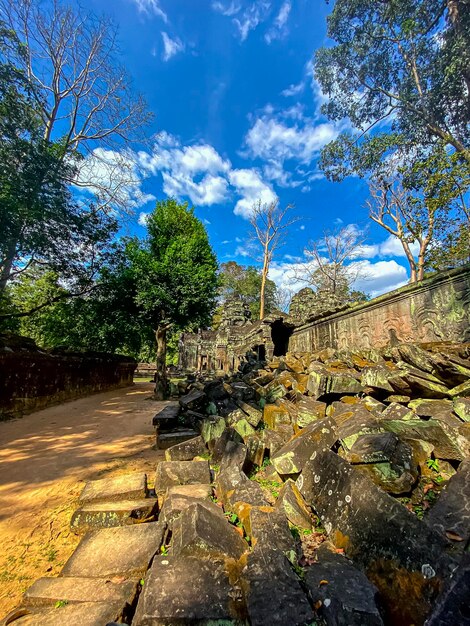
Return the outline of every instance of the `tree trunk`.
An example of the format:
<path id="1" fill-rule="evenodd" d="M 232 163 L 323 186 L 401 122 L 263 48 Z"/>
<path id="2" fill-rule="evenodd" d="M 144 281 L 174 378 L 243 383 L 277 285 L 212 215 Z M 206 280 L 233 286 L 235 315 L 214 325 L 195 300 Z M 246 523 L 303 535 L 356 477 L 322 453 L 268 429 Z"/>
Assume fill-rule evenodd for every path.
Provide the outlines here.
<path id="1" fill-rule="evenodd" d="M 158 326 L 155 332 L 157 348 L 156 361 L 155 389 L 154 394 L 155 398 L 159 400 L 165 400 L 168 396 L 168 383 L 166 365 L 167 330 L 166 326 Z"/>
<path id="2" fill-rule="evenodd" d="M 15 258 L 16 248 L 17 244 L 16 240 L 9 243 L 7 252 L 6 257 L 3 262 L 0 269 L 0 294 L 4 291 L 10 278 L 10 276 Z"/>
<path id="3" fill-rule="evenodd" d="M 265 314 L 265 290 L 268 271 L 269 269 L 267 255 L 265 251 L 264 260 L 262 275 L 260 294 L 260 319 L 263 319 Z"/>

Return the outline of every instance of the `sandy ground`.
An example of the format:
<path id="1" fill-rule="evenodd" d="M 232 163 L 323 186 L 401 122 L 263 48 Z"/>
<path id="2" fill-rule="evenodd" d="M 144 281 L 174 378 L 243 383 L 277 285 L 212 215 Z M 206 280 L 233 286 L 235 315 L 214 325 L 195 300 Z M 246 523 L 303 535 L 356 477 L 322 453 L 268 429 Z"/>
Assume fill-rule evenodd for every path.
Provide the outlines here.
<path id="1" fill-rule="evenodd" d="M 35 579 L 44 576 L 56 576 L 78 543 L 78 538 L 69 531 L 70 518 L 77 505 L 77 499 L 86 481 L 135 470 L 146 471 L 152 486 L 156 462 L 164 454 L 151 449 L 155 442 L 151 420 L 156 411 L 164 404 L 150 399 L 153 387 L 151 383 L 138 382 L 134 386 L 91 396 L 37 412 L 16 420 L 0 422 L 0 618 L 18 604 L 22 594 Z"/>

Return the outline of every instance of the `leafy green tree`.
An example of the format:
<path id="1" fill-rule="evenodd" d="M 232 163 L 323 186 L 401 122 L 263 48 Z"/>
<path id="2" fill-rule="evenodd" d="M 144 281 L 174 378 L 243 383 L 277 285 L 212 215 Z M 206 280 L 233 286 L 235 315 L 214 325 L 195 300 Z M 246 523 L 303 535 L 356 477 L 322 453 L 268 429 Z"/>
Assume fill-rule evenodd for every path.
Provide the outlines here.
<path id="1" fill-rule="evenodd" d="M 441 142 L 469 164 L 470 116 L 470 13 L 468 0 L 391 0 L 387 2 L 372 0 L 337 0 L 328 21 L 328 34 L 336 45 L 322 48 L 316 54 L 315 75 L 328 99 L 322 110 L 332 120 L 350 119 L 354 131 L 343 133 L 322 152 L 322 167 L 331 179 L 338 180 L 353 172 L 363 175 L 380 167 L 385 155 L 397 151 L 408 155 L 427 150 L 437 142 Z"/>
<path id="2" fill-rule="evenodd" d="M 166 397 L 167 391 L 166 358 L 167 334 L 170 329 L 196 328 L 208 324 L 215 304 L 218 283 L 216 258 L 212 250 L 203 224 L 195 217 L 193 209 L 172 199 L 158 202 L 147 222 L 148 235 L 145 241 L 130 240 L 126 247 L 126 255 L 129 261 L 129 270 L 135 289 L 135 300 L 139 316 L 143 323 L 154 331 L 157 345 L 157 376 L 155 393 L 158 398 Z"/>
<path id="3" fill-rule="evenodd" d="M 219 273 L 220 281 L 219 295 L 223 304 L 229 297 L 238 297 L 250 310 L 252 319 L 258 319 L 260 312 L 260 297 L 262 277 L 261 271 L 253 266 L 243 266 L 232 261 L 221 264 Z M 271 280 L 267 278 L 265 290 L 265 313 L 268 314 L 276 308 L 276 284 Z"/>

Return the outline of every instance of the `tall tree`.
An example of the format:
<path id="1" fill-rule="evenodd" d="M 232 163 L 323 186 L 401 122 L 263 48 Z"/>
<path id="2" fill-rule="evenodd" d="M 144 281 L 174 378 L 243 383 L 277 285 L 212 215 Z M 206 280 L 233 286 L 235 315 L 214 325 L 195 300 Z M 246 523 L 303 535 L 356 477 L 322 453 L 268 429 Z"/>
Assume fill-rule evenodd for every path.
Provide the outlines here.
<path id="1" fill-rule="evenodd" d="M 130 271 L 135 287 L 135 300 L 141 319 L 154 331 L 157 347 L 157 376 L 155 393 L 158 398 L 166 397 L 167 391 L 166 358 L 167 333 L 172 328 L 198 327 L 208 324 L 215 305 L 218 284 L 217 273 L 217 261 L 209 243 L 207 234 L 203 225 L 194 215 L 193 209 L 172 199 L 157 202 L 156 207 L 147 222 L 148 236 L 144 243 L 133 240 L 129 242 L 126 248 Z"/>
<path id="2" fill-rule="evenodd" d="M 322 165 L 330 179 L 337 180 L 352 172 L 362 175 L 377 168 L 385 154 L 398 150 L 402 153 L 426 152 L 437 142 L 441 142 L 470 164 L 470 92 L 470 0 L 391 0 L 387 2 L 372 0 L 337 0 L 328 21 L 328 35 L 336 44 L 320 49 L 316 54 L 315 75 L 329 101 L 323 105 L 323 112 L 332 120 L 349 119 L 355 131 L 344 132 L 323 150 Z"/>
<path id="3" fill-rule="evenodd" d="M 294 217 L 287 218 L 288 211 L 292 209 L 292 205 L 286 205 L 283 209 L 279 204 L 278 199 L 272 202 L 263 204 L 260 200 L 253 205 L 250 219 L 250 223 L 253 229 L 253 237 L 262 250 L 262 266 L 260 292 L 260 307 L 259 318 L 263 319 L 265 315 L 266 287 L 269 270 L 275 251 L 281 247 L 284 243 L 288 228 L 300 218 Z"/>
<path id="4" fill-rule="evenodd" d="M 233 296 L 238 297 L 250 310 L 253 319 L 258 318 L 260 313 L 260 296 L 262 277 L 261 271 L 253 266 L 243 266 L 233 261 L 221 264 L 219 273 L 220 283 L 219 294 L 222 301 L 222 307 L 227 298 Z M 276 284 L 267 278 L 265 288 L 265 315 L 274 310 L 276 303 Z"/>

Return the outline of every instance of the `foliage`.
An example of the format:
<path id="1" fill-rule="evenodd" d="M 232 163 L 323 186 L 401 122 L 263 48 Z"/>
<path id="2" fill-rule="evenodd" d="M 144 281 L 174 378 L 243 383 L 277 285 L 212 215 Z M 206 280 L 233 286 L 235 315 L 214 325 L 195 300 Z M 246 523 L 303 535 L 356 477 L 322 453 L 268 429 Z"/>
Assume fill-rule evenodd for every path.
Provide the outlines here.
<path id="1" fill-rule="evenodd" d="M 262 278 L 261 271 L 253 266 L 243 266 L 231 261 L 221 264 L 219 274 L 220 282 L 219 293 L 221 300 L 219 311 L 223 310 L 224 303 L 231 297 L 238 297 L 250 310 L 252 319 L 258 319 L 260 311 L 260 294 Z M 276 306 L 276 286 L 274 282 L 267 278 L 265 293 L 265 310 L 267 314 L 273 311 Z M 217 316 L 214 323 L 217 327 Z"/>
<path id="2" fill-rule="evenodd" d="M 316 51 L 315 75 L 328 99 L 321 110 L 333 121 L 348 118 L 355 130 L 343 133 L 325 149 L 322 155 L 322 166 L 331 179 L 337 180 L 352 172 L 362 175 L 377 168 L 386 154 L 396 151 L 406 154 L 427 149 L 439 140 L 470 162 L 468 143 L 470 138 L 469 117 L 470 56 L 468 43 L 470 36 L 470 13 L 467 0 L 394 0 L 386 3 L 373 0 L 337 0 L 328 21 L 328 35 L 336 44 Z M 373 127 L 374 133 L 367 132 Z"/>

